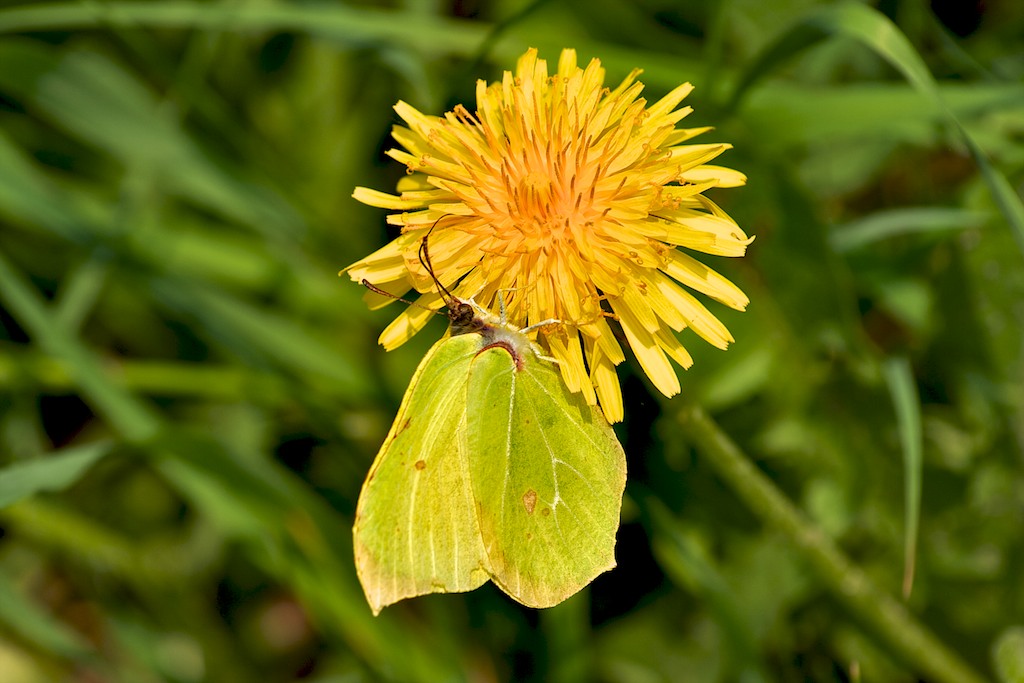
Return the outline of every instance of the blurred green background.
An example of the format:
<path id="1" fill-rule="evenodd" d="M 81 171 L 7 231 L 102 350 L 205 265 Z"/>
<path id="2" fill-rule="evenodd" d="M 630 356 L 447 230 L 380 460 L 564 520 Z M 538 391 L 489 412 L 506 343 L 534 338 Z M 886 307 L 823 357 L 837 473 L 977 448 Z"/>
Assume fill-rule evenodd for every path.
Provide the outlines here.
<path id="1" fill-rule="evenodd" d="M 3 683 L 369 681 L 1024 681 L 1024 210 L 1024 5 L 1014 1 L 884 0 L 864 5 L 786 1 L 446 0 L 334 3 L 225 0 L 218 2 L 3 3 L 0 13 L 0 676 Z M 705 258 L 750 294 L 746 314 L 712 305 L 738 340 L 725 354 L 685 335 L 696 365 L 682 375 L 683 397 L 660 401 L 631 360 L 621 367 L 627 420 L 619 427 L 630 469 L 615 569 L 564 605 L 541 613 L 517 606 L 489 585 L 471 594 L 423 597 L 371 616 L 353 572 L 350 529 L 359 488 L 419 359 L 444 330 L 443 319 L 394 353 L 379 349 L 375 338 L 398 309 L 368 312 L 360 288 L 336 272 L 394 237 L 381 212 L 349 198 L 355 184 L 390 191 L 405 168 L 384 158 L 398 98 L 435 115 L 473 98 L 476 78 L 495 79 L 530 45 L 551 61 L 563 46 L 603 61 L 611 86 L 637 66 L 650 102 L 685 80 L 695 83 L 687 125 L 715 125 L 700 141 L 733 143 L 721 162 L 748 174 L 748 187 L 711 194 L 756 240 L 743 260 Z M 729 474 L 720 451 L 724 432 L 760 473 Z"/>

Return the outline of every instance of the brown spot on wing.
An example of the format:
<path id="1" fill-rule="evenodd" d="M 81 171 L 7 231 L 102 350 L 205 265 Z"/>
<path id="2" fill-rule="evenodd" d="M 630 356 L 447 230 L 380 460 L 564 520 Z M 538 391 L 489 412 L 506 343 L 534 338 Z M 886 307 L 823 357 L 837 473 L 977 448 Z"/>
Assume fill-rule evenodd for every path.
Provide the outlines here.
<path id="1" fill-rule="evenodd" d="M 523 500 L 524 506 L 528 514 L 532 514 L 535 508 L 537 500 L 537 494 L 534 490 L 530 489 L 523 496 Z"/>
<path id="2" fill-rule="evenodd" d="M 403 432 L 409 428 L 411 420 L 411 417 L 406 419 L 399 429 L 395 433 L 396 437 Z"/>
<path id="3" fill-rule="evenodd" d="M 417 470 L 424 470 L 426 466 L 426 464 L 424 460 L 417 460 L 414 465 Z"/>
<path id="4" fill-rule="evenodd" d="M 546 507 L 541 510 L 541 515 L 546 517 L 550 515 L 551 513 L 551 509 Z"/>

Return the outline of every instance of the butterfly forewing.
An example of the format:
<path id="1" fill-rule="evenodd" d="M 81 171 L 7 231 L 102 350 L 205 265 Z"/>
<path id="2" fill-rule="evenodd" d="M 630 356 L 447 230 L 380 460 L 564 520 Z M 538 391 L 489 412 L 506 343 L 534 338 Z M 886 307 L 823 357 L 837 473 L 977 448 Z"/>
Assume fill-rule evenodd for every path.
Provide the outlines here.
<path id="1" fill-rule="evenodd" d="M 466 396 L 470 364 L 481 344 L 478 334 L 448 338 L 435 344 L 417 368 L 389 434 L 375 460 L 361 491 L 354 529 L 355 556 L 358 574 L 374 614 L 398 600 L 434 592 L 457 592 L 473 590 L 487 580 L 486 563 L 466 469 L 465 446 Z"/>
<path id="2" fill-rule="evenodd" d="M 493 580 L 516 600 L 531 607 L 549 607 L 576 593 L 599 574 L 615 566 L 614 547 L 625 477 L 625 458 L 621 447 L 603 416 L 578 394 L 569 393 L 553 365 L 531 353 L 522 354 L 520 368 L 507 350 L 499 347 L 483 351 L 471 363 L 467 400 L 467 458 L 480 531 Z"/>

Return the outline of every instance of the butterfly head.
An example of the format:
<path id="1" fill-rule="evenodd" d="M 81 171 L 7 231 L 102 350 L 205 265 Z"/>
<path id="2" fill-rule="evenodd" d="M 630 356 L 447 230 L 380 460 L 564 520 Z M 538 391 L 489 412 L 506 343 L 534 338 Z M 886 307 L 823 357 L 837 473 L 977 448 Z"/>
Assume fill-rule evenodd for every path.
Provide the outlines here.
<path id="1" fill-rule="evenodd" d="M 447 302 L 448 308 L 448 314 L 450 322 L 451 335 L 455 336 L 468 333 L 477 332 L 481 329 L 483 322 L 479 319 L 473 306 L 466 302 L 454 298 Z"/>

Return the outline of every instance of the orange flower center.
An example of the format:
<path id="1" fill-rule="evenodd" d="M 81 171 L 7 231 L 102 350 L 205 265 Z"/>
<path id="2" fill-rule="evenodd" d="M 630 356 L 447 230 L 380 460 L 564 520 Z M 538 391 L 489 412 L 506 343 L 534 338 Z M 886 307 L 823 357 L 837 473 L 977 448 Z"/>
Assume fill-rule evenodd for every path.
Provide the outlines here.
<path id="1" fill-rule="evenodd" d="M 573 243 L 591 236 L 595 225 L 602 218 L 602 210 L 594 207 L 593 191 L 581 192 L 576 186 L 576 174 L 565 174 L 560 168 L 551 174 L 533 169 L 521 169 L 504 162 L 500 177 L 495 179 L 501 185 L 484 188 L 487 207 L 479 207 L 495 231 L 495 239 L 507 240 L 519 232 L 519 239 L 512 239 L 513 243 L 521 243 L 517 251 L 526 253 Z"/>

